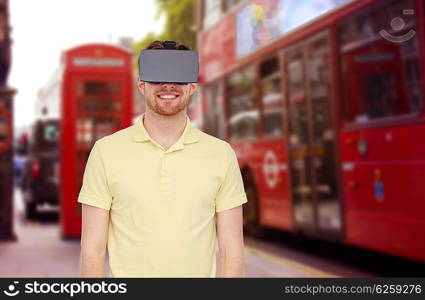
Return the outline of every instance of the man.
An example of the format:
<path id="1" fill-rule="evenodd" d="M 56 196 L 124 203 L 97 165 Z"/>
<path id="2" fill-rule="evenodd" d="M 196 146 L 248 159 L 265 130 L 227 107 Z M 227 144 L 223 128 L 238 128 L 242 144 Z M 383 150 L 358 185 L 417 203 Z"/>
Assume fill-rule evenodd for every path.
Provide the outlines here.
<path id="1" fill-rule="evenodd" d="M 146 99 L 146 111 L 134 125 L 98 140 L 93 147 L 88 160 L 78 201 L 82 204 L 81 276 L 86 277 L 102 277 L 106 248 L 108 252 L 111 277 L 216 277 L 216 243 L 218 239 L 221 277 L 239 277 L 244 275 L 242 220 L 242 204 L 247 201 L 236 156 L 229 144 L 191 127 L 186 111 L 190 96 L 194 93 L 197 87 L 197 83 L 149 82 L 145 81 L 141 73 L 137 87 Z M 187 54 L 188 48 L 181 43 L 155 41 L 147 49 L 161 57 L 153 71 L 157 71 L 171 54 Z M 169 78 L 171 71 L 166 69 L 165 73 L 159 73 L 160 78 Z M 192 70 L 182 70 L 193 77 Z M 142 51 L 139 62 L 143 63 Z M 139 67 L 139 71 L 150 71 Z M 192 66 L 182 65 L 182 69 Z"/>

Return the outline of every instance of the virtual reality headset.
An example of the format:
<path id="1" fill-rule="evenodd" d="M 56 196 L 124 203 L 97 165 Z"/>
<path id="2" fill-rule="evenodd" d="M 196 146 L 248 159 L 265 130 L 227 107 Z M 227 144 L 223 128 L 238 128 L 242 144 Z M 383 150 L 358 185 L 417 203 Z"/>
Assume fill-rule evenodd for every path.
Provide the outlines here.
<path id="1" fill-rule="evenodd" d="M 198 81 L 199 66 L 198 55 L 197 51 L 185 50 L 157 49 L 147 49 L 141 51 L 139 59 L 139 72 L 140 80 L 142 81 L 154 83 L 194 83 Z"/>

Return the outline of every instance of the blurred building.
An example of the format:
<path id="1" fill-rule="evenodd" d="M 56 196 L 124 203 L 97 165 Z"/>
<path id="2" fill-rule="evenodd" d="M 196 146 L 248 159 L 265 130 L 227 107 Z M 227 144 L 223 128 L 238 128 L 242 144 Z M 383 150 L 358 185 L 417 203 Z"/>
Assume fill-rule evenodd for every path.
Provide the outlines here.
<path id="1" fill-rule="evenodd" d="M 60 119 L 60 103 L 59 99 L 60 95 L 60 83 L 62 72 L 61 66 L 54 70 L 52 76 L 48 80 L 45 86 L 40 89 L 37 94 L 37 98 L 34 105 L 34 114 L 35 120 L 42 120 L 46 118 L 56 119 Z"/>
<path id="2" fill-rule="evenodd" d="M 9 28 L 8 21 L 7 4 L 7 0 L 0 0 L 0 86 L 4 87 L 6 85 L 6 81 L 9 70 L 10 64 L 10 47 Z"/>
<path id="3" fill-rule="evenodd" d="M 11 48 L 10 29 L 8 15 L 8 0 L 0 0 L 0 240 L 13 239 L 14 235 L 12 227 L 12 211 L 13 179 L 13 166 L 12 162 L 13 158 L 13 99 L 14 90 L 7 86 L 7 79 L 11 63 Z"/>

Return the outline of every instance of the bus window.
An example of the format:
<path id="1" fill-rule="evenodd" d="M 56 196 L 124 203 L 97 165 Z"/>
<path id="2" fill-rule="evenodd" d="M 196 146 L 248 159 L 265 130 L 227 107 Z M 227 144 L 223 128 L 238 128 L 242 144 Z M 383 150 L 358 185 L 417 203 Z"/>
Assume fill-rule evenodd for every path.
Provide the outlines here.
<path id="1" fill-rule="evenodd" d="M 58 141 L 59 135 L 59 130 L 57 124 L 47 124 L 44 129 L 44 140 L 48 142 L 52 142 L 56 143 Z"/>
<path id="2" fill-rule="evenodd" d="M 328 45 L 329 41 L 325 38 L 311 42 L 308 49 L 308 63 L 307 67 L 308 69 L 309 91 L 311 100 L 311 105 L 313 112 L 314 131 L 313 135 L 318 138 L 321 139 L 324 132 L 327 132 L 331 127 L 329 123 L 332 118 L 330 115 L 330 111 L 327 109 L 327 105 L 329 96 L 330 72 L 330 60 L 328 52 Z"/>
<path id="3" fill-rule="evenodd" d="M 229 119 L 229 136 L 233 139 L 239 139 L 254 138 L 258 136 L 258 124 L 259 120 L 258 107 L 255 92 L 255 68 L 251 66 L 233 73 L 227 78 L 226 88 L 228 100 L 227 100 Z"/>
<path id="4" fill-rule="evenodd" d="M 418 35 L 408 36 L 409 32 L 416 32 L 416 14 L 403 15 L 403 8 L 415 7 L 411 0 L 390 2 L 386 7 L 376 7 L 365 15 L 361 15 L 344 23 L 340 27 L 341 46 L 342 78 L 344 97 L 343 105 L 345 118 L 347 122 L 362 123 L 401 115 L 418 114 L 422 108 L 422 97 L 420 89 L 420 81 Z M 391 18 L 395 16 L 399 10 L 402 17 L 404 24 L 399 31 L 390 30 Z M 392 36 L 407 36 L 406 40 L 399 42 L 390 41 L 382 33 L 383 29 Z"/>
<path id="5" fill-rule="evenodd" d="M 191 121 L 192 126 L 196 128 L 202 128 L 202 127 L 204 123 L 202 112 L 202 100 L 201 96 L 202 92 L 202 88 L 198 87 L 190 98 L 189 103 L 187 109 L 187 114 Z"/>
<path id="6" fill-rule="evenodd" d="M 243 1 L 244 0 L 227 0 L 223 1 L 223 6 L 224 12 L 227 12 L 228 11 Z M 217 1 L 215 2 L 219 2 L 221 1 Z"/>
<path id="7" fill-rule="evenodd" d="M 306 91 L 306 79 L 305 70 L 304 47 L 300 46 L 287 51 L 284 55 L 285 66 L 284 70 L 285 90 L 285 98 L 287 99 L 288 115 L 288 153 L 290 166 L 291 186 L 292 194 L 294 223 L 297 225 L 302 224 L 309 227 L 314 225 L 314 194 L 311 170 L 311 164 L 310 149 L 311 139 L 310 135 L 309 100 Z"/>
<path id="8" fill-rule="evenodd" d="M 288 124 L 291 133 L 289 136 L 289 144 L 294 147 L 299 145 L 303 145 L 307 144 L 307 135 L 309 128 L 308 124 L 307 99 L 305 91 L 304 64 L 302 52 L 300 51 L 294 51 L 292 55 L 288 54 L 286 58 L 288 61 L 285 69 L 286 79 L 287 98 L 289 110 L 288 115 Z"/>
<path id="9" fill-rule="evenodd" d="M 263 110 L 262 109 L 264 126 L 264 136 L 279 136 L 283 134 L 283 98 L 281 90 L 279 63 L 278 57 L 274 57 L 261 63 L 260 67 L 261 87 L 261 92 L 262 96 L 261 98 Z"/>
<path id="10" fill-rule="evenodd" d="M 219 20 L 221 12 L 221 1 L 213 0 L 204 0 L 203 3 L 203 25 L 204 29 L 211 27 L 213 25 Z"/>
<path id="11" fill-rule="evenodd" d="M 204 129 L 206 133 L 214 136 L 220 138 L 224 138 L 224 124 L 223 120 L 222 97 L 222 86 L 219 81 L 206 87 L 205 88 L 206 109 L 207 113 L 205 116 L 205 125 Z"/>
<path id="12" fill-rule="evenodd" d="M 50 120 L 42 121 L 44 120 L 39 120 L 34 123 L 32 130 L 31 148 L 34 152 L 38 152 L 49 151 L 56 149 L 58 145 L 59 139 L 59 122 L 55 120 Z"/>

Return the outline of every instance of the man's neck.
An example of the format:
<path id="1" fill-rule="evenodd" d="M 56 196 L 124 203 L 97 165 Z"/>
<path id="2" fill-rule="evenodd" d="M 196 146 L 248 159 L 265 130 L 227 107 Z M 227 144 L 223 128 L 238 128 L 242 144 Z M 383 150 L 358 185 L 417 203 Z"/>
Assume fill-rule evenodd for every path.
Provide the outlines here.
<path id="1" fill-rule="evenodd" d="M 160 115 L 151 110 L 147 109 L 144 115 L 143 123 L 146 130 L 152 139 L 159 144 L 166 150 L 172 146 L 181 136 L 183 132 L 186 125 L 187 116 L 185 110 L 183 110 L 177 114 L 172 116 L 166 116 Z"/>

